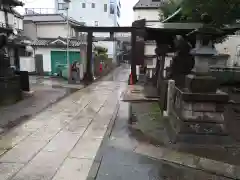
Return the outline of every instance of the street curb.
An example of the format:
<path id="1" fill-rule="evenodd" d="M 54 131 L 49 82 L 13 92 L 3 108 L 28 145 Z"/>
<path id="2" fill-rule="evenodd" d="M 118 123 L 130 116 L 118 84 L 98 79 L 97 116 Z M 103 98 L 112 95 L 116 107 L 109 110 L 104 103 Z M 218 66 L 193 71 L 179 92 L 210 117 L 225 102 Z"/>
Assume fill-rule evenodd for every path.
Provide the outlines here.
<path id="1" fill-rule="evenodd" d="M 115 121 L 117 117 L 120 106 L 120 102 L 118 100 L 118 102 L 112 116 L 107 129 L 104 135 L 103 139 L 96 155 L 93 163 L 88 175 L 87 180 L 95 180 L 97 176 L 98 172 L 102 162 L 103 155 L 105 144 L 107 143 L 110 136 L 112 132 L 113 128 L 115 124 Z"/>

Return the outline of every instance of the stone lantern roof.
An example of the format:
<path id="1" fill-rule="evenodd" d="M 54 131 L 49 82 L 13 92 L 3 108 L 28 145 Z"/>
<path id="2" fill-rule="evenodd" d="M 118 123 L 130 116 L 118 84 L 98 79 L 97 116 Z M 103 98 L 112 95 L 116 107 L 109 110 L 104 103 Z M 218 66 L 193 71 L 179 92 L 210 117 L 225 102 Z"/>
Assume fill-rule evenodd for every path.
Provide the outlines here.
<path id="1" fill-rule="evenodd" d="M 12 6 L 22 6 L 25 4 L 21 1 L 17 0 L 2 0 L 2 4 L 6 4 Z"/>

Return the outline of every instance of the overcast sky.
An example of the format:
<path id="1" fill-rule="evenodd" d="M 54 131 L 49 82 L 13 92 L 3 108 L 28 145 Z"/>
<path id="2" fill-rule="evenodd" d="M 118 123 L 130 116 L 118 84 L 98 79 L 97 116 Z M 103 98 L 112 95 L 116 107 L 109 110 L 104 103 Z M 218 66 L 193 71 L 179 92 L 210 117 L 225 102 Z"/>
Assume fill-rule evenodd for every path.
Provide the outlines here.
<path id="1" fill-rule="evenodd" d="M 121 11 L 121 15 L 120 22 L 119 22 L 121 26 L 126 26 L 131 25 L 131 24 L 133 20 L 133 12 L 132 8 L 138 0 L 121 0 L 121 4 L 122 6 Z M 25 8 L 54 8 L 54 0 L 24 0 L 22 1 L 26 3 Z M 18 12 L 19 10 L 22 14 L 24 11 L 24 9 L 22 8 L 18 8 Z"/>

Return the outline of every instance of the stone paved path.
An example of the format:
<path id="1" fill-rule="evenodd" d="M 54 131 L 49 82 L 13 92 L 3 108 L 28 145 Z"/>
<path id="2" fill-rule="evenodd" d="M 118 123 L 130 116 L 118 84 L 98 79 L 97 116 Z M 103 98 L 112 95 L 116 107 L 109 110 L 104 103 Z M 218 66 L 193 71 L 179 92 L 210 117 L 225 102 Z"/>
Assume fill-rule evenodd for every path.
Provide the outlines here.
<path id="1" fill-rule="evenodd" d="M 107 130 L 109 124 L 116 113 L 118 106 L 118 101 L 120 82 L 108 81 L 99 81 L 73 94 L 62 100 L 53 106 L 47 109 L 23 124 L 13 129 L 0 137 L 0 180 L 66 180 L 82 180 L 86 179 L 98 149 L 101 144 L 104 135 Z"/>

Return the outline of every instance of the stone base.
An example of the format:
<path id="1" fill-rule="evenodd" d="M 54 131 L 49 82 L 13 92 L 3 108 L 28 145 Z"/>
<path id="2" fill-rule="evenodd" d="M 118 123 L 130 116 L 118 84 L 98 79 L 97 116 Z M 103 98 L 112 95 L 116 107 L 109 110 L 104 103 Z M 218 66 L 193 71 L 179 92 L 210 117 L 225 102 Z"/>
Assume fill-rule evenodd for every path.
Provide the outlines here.
<path id="1" fill-rule="evenodd" d="M 180 89 L 176 87 L 176 93 L 180 98 L 182 100 L 188 102 L 208 102 L 217 104 L 218 103 L 223 104 L 227 102 L 228 102 L 229 98 L 228 94 L 222 91 L 218 90 L 216 92 L 208 93 L 196 93 L 190 92 L 187 88 L 183 89 Z"/>
<path id="2" fill-rule="evenodd" d="M 177 133 L 170 123 L 170 121 L 166 128 L 167 135 L 171 142 L 171 143 L 175 144 L 176 143 L 181 143 L 197 145 L 205 145 L 214 146 L 218 145 L 220 146 L 224 145 L 225 146 L 229 146 L 237 144 L 235 140 L 228 135 L 224 135 L 210 134 L 211 135 L 205 134 L 187 133 Z"/>
<path id="3" fill-rule="evenodd" d="M 196 93 L 190 92 L 176 88 L 176 92 L 171 112 L 169 118 L 169 129 L 168 133 L 170 138 L 172 142 L 179 142 L 199 144 L 211 144 L 218 145 L 233 144 L 233 139 L 229 135 L 227 131 L 225 126 L 225 122 L 224 113 L 225 105 L 228 101 L 228 94 L 221 92 L 213 93 Z"/>
<path id="4" fill-rule="evenodd" d="M 18 76 L 13 76 L 11 77 L 0 77 L 0 106 L 3 105 L 9 105 L 13 104 L 22 99 L 22 93 L 20 81 L 20 77 Z"/>
<path id="5" fill-rule="evenodd" d="M 187 75 L 185 81 L 185 86 L 190 92 L 195 93 L 215 93 L 217 89 L 218 85 L 218 83 L 215 77 L 210 76 L 192 75 Z"/>

